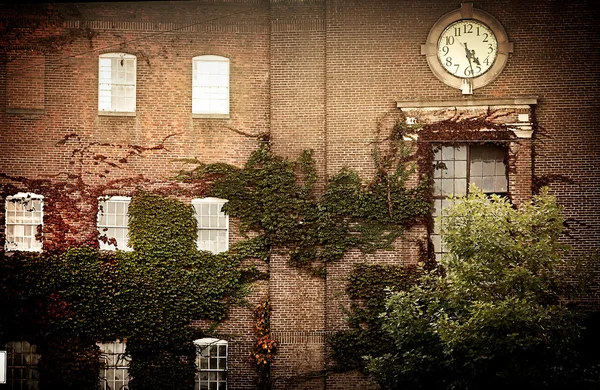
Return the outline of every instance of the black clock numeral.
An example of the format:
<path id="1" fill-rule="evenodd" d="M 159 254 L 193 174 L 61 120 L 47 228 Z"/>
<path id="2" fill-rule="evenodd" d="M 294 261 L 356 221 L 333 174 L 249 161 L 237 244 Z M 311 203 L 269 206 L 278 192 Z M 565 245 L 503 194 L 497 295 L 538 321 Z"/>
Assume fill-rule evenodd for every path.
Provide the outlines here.
<path id="1" fill-rule="evenodd" d="M 444 56 L 448 54 L 450 49 L 449 48 L 448 46 L 444 46 L 443 45 L 442 50 Z"/>
<path id="2" fill-rule="evenodd" d="M 488 53 L 486 54 L 490 54 L 493 53 L 494 49 L 492 44 L 490 43 L 489 42 L 488 49 Z"/>
<path id="3" fill-rule="evenodd" d="M 480 66 L 476 66 L 476 70 L 475 73 L 477 74 L 481 73 L 481 69 L 482 70 Z"/>
<path id="4" fill-rule="evenodd" d="M 486 33 L 483 34 L 484 38 L 482 42 L 483 42 L 487 43 L 488 41 L 488 37 L 490 36 Z"/>
<path id="5" fill-rule="evenodd" d="M 470 77 L 474 74 L 473 73 L 471 69 L 467 67 L 464 71 L 464 75 L 467 77 Z"/>
<path id="6" fill-rule="evenodd" d="M 463 28 L 465 34 L 471 34 L 473 29 L 473 25 L 471 24 L 465 24 Z"/>
<path id="7" fill-rule="evenodd" d="M 445 39 L 446 42 L 444 43 L 447 45 L 453 45 L 455 41 L 454 36 L 446 36 Z"/>
<path id="8" fill-rule="evenodd" d="M 478 25 L 476 28 L 476 36 L 480 36 L 480 28 Z"/>
<path id="9" fill-rule="evenodd" d="M 454 72 L 454 74 L 457 74 L 460 66 L 459 64 L 457 64 L 453 65 L 457 68 L 456 69 Z"/>
<path id="10" fill-rule="evenodd" d="M 455 27 L 454 30 L 454 36 L 461 36 L 461 31 L 460 27 Z"/>
<path id="11" fill-rule="evenodd" d="M 453 65 L 452 63 L 452 59 L 451 57 L 447 57 L 446 60 L 445 65 L 446 63 L 446 67 L 449 67 Z"/>
<path id="12" fill-rule="evenodd" d="M 483 63 L 487 66 L 489 66 L 490 65 L 489 56 L 487 57 L 483 60 Z"/>

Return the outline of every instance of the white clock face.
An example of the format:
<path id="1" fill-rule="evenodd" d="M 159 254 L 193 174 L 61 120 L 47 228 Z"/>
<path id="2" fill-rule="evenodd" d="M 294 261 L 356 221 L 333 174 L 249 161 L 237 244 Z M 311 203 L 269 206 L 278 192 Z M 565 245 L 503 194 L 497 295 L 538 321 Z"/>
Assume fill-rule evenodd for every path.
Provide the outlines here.
<path id="1" fill-rule="evenodd" d="M 463 78 L 476 78 L 487 72 L 493 65 L 498 53 L 498 43 L 496 37 L 489 27 L 479 21 L 470 19 L 463 19 L 455 22 L 446 27 L 440 36 L 437 45 L 437 56 L 443 68 L 449 73 L 456 77 Z"/>

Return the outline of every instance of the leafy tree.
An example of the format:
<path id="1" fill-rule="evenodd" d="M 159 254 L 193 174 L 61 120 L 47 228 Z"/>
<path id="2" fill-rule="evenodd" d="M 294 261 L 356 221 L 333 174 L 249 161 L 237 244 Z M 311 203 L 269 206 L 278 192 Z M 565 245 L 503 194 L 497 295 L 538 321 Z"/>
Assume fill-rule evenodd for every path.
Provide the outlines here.
<path id="1" fill-rule="evenodd" d="M 442 261 L 442 268 L 426 274 L 417 285 L 406 291 L 392 292 L 387 299 L 383 327 L 394 343 L 394 352 L 367 358 L 367 370 L 384 389 L 504 389 L 511 386 L 533 389 L 597 388 L 598 376 L 591 363 L 581 360 L 577 346 L 582 333 L 581 316 L 562 299 L 568 295 L 565 257 L 568 247 L 559 240 L 563 231 L 563 219 L 554 198 L 545 193 L 535 197 L 532 203 L 516 209 L 505 199 L 495 196 L 489 197 L 473 188 L 472 194 L 465 198 L 455 200 L 455 204 L 444 212 L 441 222 L 443 238 L 449 252 Z"/>

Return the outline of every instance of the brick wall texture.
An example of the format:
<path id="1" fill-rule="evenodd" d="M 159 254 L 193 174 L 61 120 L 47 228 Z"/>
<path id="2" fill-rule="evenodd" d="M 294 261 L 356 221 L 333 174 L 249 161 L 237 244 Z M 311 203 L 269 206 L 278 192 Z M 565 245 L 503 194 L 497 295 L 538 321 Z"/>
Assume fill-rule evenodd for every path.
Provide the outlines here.
<path id="1" fill-rule="evenodd" d="M 91 3 L 3 6 L 0 17 L 0 174 L 34 179 L 79 173 L 87 184 L 97 185 L 141 175 L 154 183 L 169 177 L 182 165 L 176 159 L 195 158 L 207 163 L 222 162 L 242 166 L 257 144 L 254 135 L 269 133 L 274 152 L 293 159 L 306 149 L 313 149 L 321 186 L 342 167 L 351 167 L 366 177 L 375 170 L 371 154 L 378 129 L 386 131 L 397 118 L 412 116 L 422 123 L 434 123 L 454 114 L 467 115 L 492 109 L 505 109 L 511 123 L 518 121 L 518 114 L 527 114 L 533 131 L 509 144 L 510 191 L 516 203 L 528 202 L 537 183 L 547 183 L 569 219 L 569 243 L 573 245 L 573 261 L 600 248 L 600 63 L 598 13 L 592 0 L 473 1 L 475 8 L 488 12 L 501 23 L 514 47 L 504 71 L 492 82 L 468 96 L 436 79 L 419 49 L 439 17 L 460 7 L 459 0 L 199 0 L 170 2 Z M 271 372 L 277 389 L 362 389 L 375 387 L 362 373 L 325 374 L 330 363 L 325 342 L 326 335 L 347 327 L 343 308 L 349 304 L 345 291 L 346 278 L 355 263 L 408 265 L 417 261 L 419 245 L 428 240 L 426 226 L 415 226 L 398 241 L 395 250 L 366 255 L 354 250 L 341 261 L 327 265 L 328 277 L 323 279 L 291 268 L 284 257 L 272 256 L 269 281 L 258 283 L 248 298 L 253 304 L 269 298 L 273 307 L 272 332 L 281 345 Z M 98 111 L 98 55 L 119 51 L 137 56 L 136 112 L 134 116 L 101 115 Z M 230 114 L 228 118 L 192 117 L 192 57 L 207 54 L 230 59 Z M 230 336 L 229 389 L 254 389 L 256 377 L 248 354 L 253 342 L 251 309 L 237 307 L 217 331 Z M 585 303 L 597 308 L 600 301 L 600 275 Z M 128 161 L 109 167 L 93 157 L 101 154 L 109 161 Z M 130 153 L 132 145 L 149 148 L 142 156 Z M 82 223 L 82 230 L 93 230 L 94 217 Z"/>

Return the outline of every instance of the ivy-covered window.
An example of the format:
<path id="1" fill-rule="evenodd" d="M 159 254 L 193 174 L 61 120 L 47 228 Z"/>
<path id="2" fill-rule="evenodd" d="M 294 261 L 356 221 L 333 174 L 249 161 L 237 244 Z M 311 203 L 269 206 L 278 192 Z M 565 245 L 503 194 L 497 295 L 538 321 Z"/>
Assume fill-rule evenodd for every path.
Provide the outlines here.
<path id="1" fill-rule="evenodd" d="M 136 56 L 124 53 L 108 53 L 100 55 L 99 60 L 99 71 L 98 106 L 98 110 L 102 112 L 135 112 L 136 108 Z"/>
<path id="2" fill-rule="evenodd" d="M 119 341 L 112 341 L 114 342 L 97 343 L 100 349 L 101 368 L 100 377 L 100 390 L 129 390 L 129 376 L 128 369 L 130 360 L 125 353 L 126 343 Z"/>
<path id="3" fill-rule="evenodd" d="M 216 253 L 224 252 L 228 250 L 228 235 L 229 225 L 228 216 L 222 210 L 223 205 L 228 201 L 226 200 L 214 198 L 203 198 L 201 199 L 193 199 L 192 202 L 195 212 L 197 223 L 198 234 L 197 239 L 197 246 L 198 250 L 204 250 Z"/>
<path id="4" fill-rule="evenodd" d="M 19 193 L 7 197 L 5 203 L 5 233 L 5 251 L 42 251 L 42 245 L 40 237 L 43 221 L 43 196 L 31 193 Z"/>
<path id="5" fill-rule="evenodd" d="M 434 145 L 434 217 L 441 215 L 443 210 L 451 204 L 449 197 L 466 195 L 469 189 L 469 185 L 473 184 L 486 193 L 505 195 L 508 191 L 508 183 L 506 161 L 507 151 L 505 147 L 490 144 L 476 145 Z M 434 231 L 431 237 L 438 262 L 445 251 L 440 234 L 438 224 L 434 224 Z"/>
<path id="6" fill-rule="evenodd" d="M 132 250 L 128 245 L 128 220 L 129 222 L 128 210 L 131 198 L 116 195 L 111 197 L 103 197 L 99 198 L 97 226 L 100 236 L 99 241 L 100 249 L 107 250 Z"/>
<path id="7" fill-rule="evenodd" d="M 192 101 L 192 114 L 204 114 L 229 115 L 229 59 L 225 57 L 210 55 L 201 55 L 193 58 Z"/>
<path id="8" fill-rule="evenodd" d="M 228 341 L 211 338 L 204 338 L 194 341 L 197 350 L 196 359 L 197 369 L 195 390 L 227 390 L 227 371 Z"/>
<path id="9" fill-rule="evenodd" d="M 7 355 L 7 378 L 6 376 L 7 389 L 30 390 L 38 390 L 39 375 L 37 367 L 40 356 L 37 352 L 35 346 L 26 341 L 13 341 L 5 344 L 5 348 Z"/>

